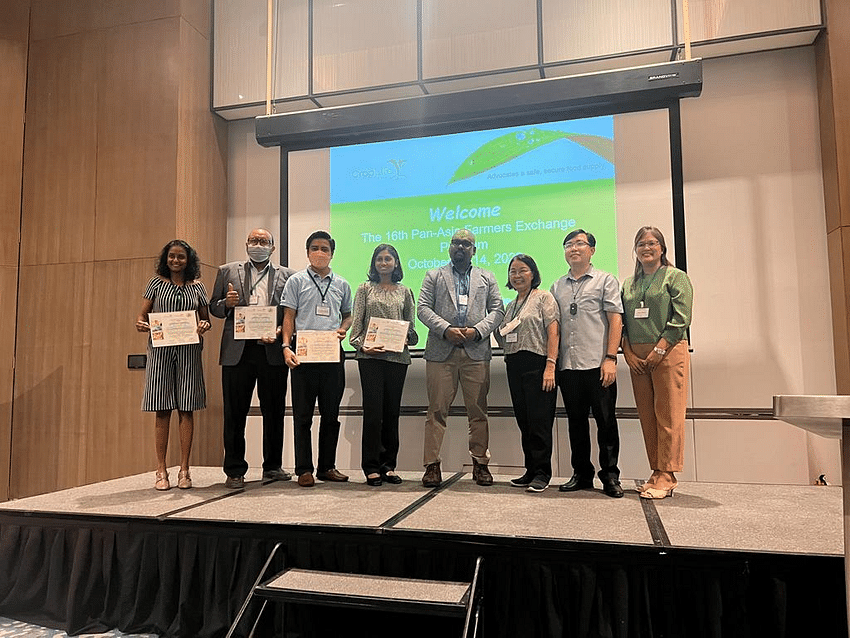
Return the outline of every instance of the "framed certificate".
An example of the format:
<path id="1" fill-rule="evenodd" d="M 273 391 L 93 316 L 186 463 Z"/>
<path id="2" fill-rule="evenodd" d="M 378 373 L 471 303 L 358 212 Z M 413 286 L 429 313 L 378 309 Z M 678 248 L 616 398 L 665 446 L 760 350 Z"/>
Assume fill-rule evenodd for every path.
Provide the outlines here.
<path id="1" fill-rule="evenodd" d="M 247 306 L 234 306 L 234 340 L 256 340 L 268 337 L 273 339 L 276 335 L 277 311 L 277 306 L 259 306 L 251 305 Z"/>
<path id="2" fill-rule="evenodd" d="M 180 312 L 148 313 L 152 347 L 158 347 L 199 343 L 200 339 L 197 330 L 198 324 L 195 311 L 178 311 Z"/>
<path id="3" fill-rule="evenodd" d="M 403 352 L 406 341 L 409 327 L 409 322 L 402 320 L 396 320 L 378 317 L 370 317 L 363 343 L 363 347 L 372 347 L 383 346 L 386 351 L 395 352 Z"/>
<path id="4" fill-rule="evenodd" d="M 302 330 L 297 332 L 295 353 L 300 363 L 340 362 L 340 342 L 337 331 Z"/>

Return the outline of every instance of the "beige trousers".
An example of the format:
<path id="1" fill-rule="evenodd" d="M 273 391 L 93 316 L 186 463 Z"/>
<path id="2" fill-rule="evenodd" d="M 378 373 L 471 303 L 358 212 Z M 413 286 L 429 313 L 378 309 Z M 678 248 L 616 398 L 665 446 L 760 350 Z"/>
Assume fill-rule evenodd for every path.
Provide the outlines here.
<path id="1" fill-rule="evenodd" d="M 687 341 L 682 340 L 669 350 L 654 371 L 640 375 L 631 374 L 634 395 L 639 418 L 641 423 L 649 463 L 652 470 L 671 472 L 680 472 L 683 468 L 685 417 L 686 413 L 689 369 L 689 355 Z M 643 360 L 652 350 L 655 344 L 631 344 L 632 350 Z"/>
<path id="2" fill-rule="evenodd" d="M 426 384 L 429 404 L 425 422 L 424 445 L 424 466 L 440 461 L 440 452 L 447 425 L 446 420 L 451 405 L 456 395 L 459 383 L 462 390 L 469 423 L 469 453 L 480 464 L 488 464 L 490 457 L 489 446 L 489 430 L 487 414 L 487 398 L 490 382 L 490 362 L 471 360 L 463 348 L 456 348 L 444 362 L 426 361 Z"/>

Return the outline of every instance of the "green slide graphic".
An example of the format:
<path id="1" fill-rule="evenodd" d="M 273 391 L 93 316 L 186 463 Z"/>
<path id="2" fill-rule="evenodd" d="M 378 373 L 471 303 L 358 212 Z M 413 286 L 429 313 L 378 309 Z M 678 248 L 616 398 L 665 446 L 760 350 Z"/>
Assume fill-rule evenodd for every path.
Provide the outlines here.
<path id="1" fill-rule="evenodd" d="M 531 128 L 526 130 L 507 133 L 484 144 L 467 157 L 455 171 L 448 183 L 451 184 L 477 175 L 508 162 L 540 147 L 562 139 L 575 143 L 598 155 L 613 164 L 614 160 L 614 144 L 612 139 L 600 136 Z"/>

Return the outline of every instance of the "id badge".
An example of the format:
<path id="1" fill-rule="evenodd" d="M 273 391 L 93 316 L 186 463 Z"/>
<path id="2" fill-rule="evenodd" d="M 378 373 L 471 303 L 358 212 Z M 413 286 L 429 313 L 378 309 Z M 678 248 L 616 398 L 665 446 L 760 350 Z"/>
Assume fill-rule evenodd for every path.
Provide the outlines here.
<path id="1" fill-rule="evenodd" d="M 259 296 L 255 294 L 251 294 L 249 298 L 249 305 L 258 305 L 259 303 Z"/>
<path id="2" fill-rule="evenodd" d="M 323 305 L 318 305 L 316 308 L 316 315 L 326 317 L 330 317 L 330 310 L 329 306 Z"/>
<path id="3" fill-rule="evenodd" d="M 634 319 L 645 319 L 649 318 L 650 312 L 650 307 L 640 307 L 635 309 L 634 314 Z"/>
<path id="4" fill-rule="evenodd" d="M 464 306 L 468 305 L 468 295 L 462 294 L 461 293 L 458 297 L 458 304 Z"/>
<path id="5" fill-rule="evenodd" d="M 506 343 L 516 343 L 518 340 L 518 336 L 515 332 L 511 332 L 505 336 L 505 339 Z"/>
<path id="6" fill-rule="evenodd" d="M 516 342 L 516 335 L 508 334 L 513 332 L 520 324 L 520 318 L 516 318 L 499 328 L 499 332 L 501 336 L 507 336 L 507 342 Z M 514 338 L 512 341 L 510 338 L 512 335 Z"/>

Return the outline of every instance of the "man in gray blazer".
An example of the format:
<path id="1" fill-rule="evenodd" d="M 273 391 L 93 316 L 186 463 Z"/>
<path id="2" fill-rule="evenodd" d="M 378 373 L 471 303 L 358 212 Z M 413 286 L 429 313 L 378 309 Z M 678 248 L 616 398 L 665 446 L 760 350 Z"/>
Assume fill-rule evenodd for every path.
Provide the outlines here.
<path id="1" fill-rule="evenodd" d="M 490 334 L 501 322 L 504 315 L 504 305 L 494 274 L 471 265 L 476 251 L 474 234 L 465 228 L 454 233 L 449 249 L 450 263 L 441 268 L 428 271 L 423 281 L 419 295 L 417 316 L 429 330 L 424 355 L 426 362 L 426 381 L 429 403 L 425 424 L 424 447 L 424 463 L 426 470 L 421 482 L 428 488 L 441 485 L 440 451 L 446 427 L 446 417 L 457 392 L 458 381 L 462 389 L 469 422 L 469 451 L 473 461 L 473 477 L 478 485 L 491 485 L 493 480 L 488 468 L 490 456 L 487 411 L 487 395 L 489 390 L 491 349 Z"/>
<path id="2" fill-rule="evenodd" d="M 225 485 L 230 488 L 242 488 L 248 465 L 245 459 L 245 429 L 254 389 L 256 384 L 263 421 L 263 479 L 289 480 L 292 476 L 282 469 L 283 428 L 288 370 L 283 357 L 280 327 L 275 336 L 256 340 L 234 339 L 234 310 L 236 306 L 260 305 L 277 307 L 277 326 L 281 324 L 282 310 L 280 304 L 285 284 L 294 271 L 271 263 L 270 258 L 275 249 L 273 237 L 269 231 L 259 228 L 249 232 L 246 244 L 249 261 L 232 262 L 219 267 L 209 306 L 211 314 L 225 319 L 220 352 L 224 413 L 224 471 L 227 476 Z"/>

